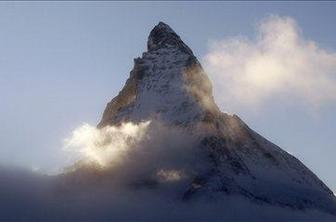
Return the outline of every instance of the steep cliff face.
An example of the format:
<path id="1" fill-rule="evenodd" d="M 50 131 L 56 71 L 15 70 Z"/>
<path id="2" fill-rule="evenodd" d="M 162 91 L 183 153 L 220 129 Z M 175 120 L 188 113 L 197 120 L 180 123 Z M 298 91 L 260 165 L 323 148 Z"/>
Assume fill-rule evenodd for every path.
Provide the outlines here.
<path id="1" fill-rule="evenodd" d="M 110 125 L 117 125 L 123 122 L 139 122 L 151 120 L 156 120 L 167 126 L 184 130 L 198 140 L 195 149 L 203 150 L 209 166 L 204 170 L 195 174 L 183 193 L 182 198 L 188 200 L 195 198 L 225 198 L 225 195 L 241 195 L 253 201 L 289 207 L 297 209 L 315 208 L 336 214 L 335 198 L 332 192 L 306 167 L 299 160 L 264 138 L 251 129 L 236 115 L 232 116 L 221 112 L 215 103 L 212 94 L 212 86 L 201 65 L 191 50 L 169 26 L 161 22 L 151 31 L 148 39 L 147 50 L 141 57 L 134 60 L 134 67 L 124 87 L 114 99 L 108 103 L 98 127 L 101 128 Z"/>

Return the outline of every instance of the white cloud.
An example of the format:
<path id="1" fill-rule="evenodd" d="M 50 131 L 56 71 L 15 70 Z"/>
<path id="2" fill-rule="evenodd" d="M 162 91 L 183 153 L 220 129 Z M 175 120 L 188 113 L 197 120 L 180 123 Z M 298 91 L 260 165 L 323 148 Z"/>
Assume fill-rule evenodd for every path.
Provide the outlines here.
<path id="1" fill-rule="evenodd" d="M 83 125 L 74 130 L 70 138 L 65 139 L 65 149 L 80 154 L 79 158 L 84 159 L 84 161 L 92 162 L 98 164 L 102 167 L 110 166 L 117 163 L 122 160 L 126 153 L 132 148 L 134 144 L 140 141 L 143 137 L 150 122 L 148 121 L 137 124 L 130 122 L 121 124 L 120 126 L 107 126 L 101 129 L 95 127 L 88 124 Z"/>
<path id="2" fill-rule="evenodd" d="M 212 42 L 210 50 L 204 58 L 206 68 L 214 85 L 215 96 L 217 101 L 224 107 L 243 106 L 251 106 L 256 107 L 264 103 L 271 98 L 273 99 L 279 96 L 298 100 L 302 101 L 311 106 L 318 107 L 324 104 L 336 101 L 336 53 L 329 52 L 321 48 L 314 42 L 303 37 L 295 20 L 289 17 L 270 16 L 261 22 L 257 27 L 257 37 L 253 40 L 241 37 L 235 37 Z"/>
<path id="3" fill-rule="evenodd" d="M 148 179 L 154 180 L 161 183 L 182 182 L 188 178 L 193 173 L 195 168 L 201 170 L 207 167 L 202 154 L 203 151 L 194 149 L 197 138 L 188 134 L 182 129 L 166 126 L 159 121 L 148 121 L 139 123 L 129 122 L 125 122 L 119 125 L 108 126 L 101 128 L 85 124 L 75 129 L 70 136 L 70 137 L 64 140 L 64 148 L 74 162 L 65 171 L 71 171 L 88 167 L 96 167 L 102 170 L 107 170 L 119 184 L 129 184 Z"/>

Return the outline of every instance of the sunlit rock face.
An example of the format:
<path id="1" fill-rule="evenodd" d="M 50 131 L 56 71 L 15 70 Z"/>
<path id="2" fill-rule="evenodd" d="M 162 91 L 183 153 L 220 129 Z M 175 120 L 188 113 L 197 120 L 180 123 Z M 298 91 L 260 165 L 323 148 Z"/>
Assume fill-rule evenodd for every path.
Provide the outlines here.
<path id="1" fill-rule="evenodd" d="M 184 180 L 184 185 L 175 192 L 183 201 L 192 201 L 199 198 L 223 200 L 228 196 L 240 196 L 257 203 L 287 207 L 300 210 L 305 209 L 316 209 L 331 213 L 336 214 L 335 197 L 326 185 L 297 159 L 252 130 L 236 115 L 232 116 L 221 112 L 215 103 L 212 94 L 212 86 L 201 65 L 191 50 L 168 25 L 161 22 L 150 32 L 147 44 L 147 52 L 143 53 L 141 58 L 134 59 L 134 66 L 124 87 L 114 99 L 108 103 L 98 127 L 100 128 L 117 125 L 127 122 L 139 123 L 147 121 L 157 121 L 164 126 L 181 131 L 193 139 L 191 150 L 199 155 L 204 163 L 204 167 L 191 167 L 180 169 L 178 164 L 174 169 L 173 159 L 169 169 L 156 168 L 156 177 L 151 177 L 150 183 L 143 184 L 159 185 L 162 180 L 171 184 L 177 181 Z M 154 128 L 155 124 L 150 124 L 149 128 Z M 148 181 L 145 175 L 142 181 Z M 176 140 L 172 136 L 169 140 Z M 147 139 L 150 143 L 152 137 Z M 179 147 L 182 151 L 185 147 Z M 164 143 L 159 146 L 164 147 Z"/>

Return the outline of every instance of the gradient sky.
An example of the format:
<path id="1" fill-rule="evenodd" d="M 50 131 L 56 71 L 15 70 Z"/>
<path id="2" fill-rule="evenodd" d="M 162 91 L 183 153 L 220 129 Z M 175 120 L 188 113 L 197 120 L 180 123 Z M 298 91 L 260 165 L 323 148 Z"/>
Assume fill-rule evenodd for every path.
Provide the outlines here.
<path id="1" fill-rule="evenodd" d="M 297 22 L 305 38 L 315 41 L 322 48 L 330 52 L 336 52 L 336 2 L 330 2 L 196 2 L 0 2 L 0 163 L 21 166 L 44 171 L 54 171 L 69 163 L 69 154 L 62 150 L 63 140 L 71 134 L 72 130 L 85 122 L 95 125 L 99 120 L 107 102 L 118 93 L 126 80 L 133 65 L 133 58 L 140 56 L 145 49 L 148 35 L 153 26 L 161 20 L 169 24 L 193 50 L 196 56 L 202 61 L 209 49 L 209 42 L 239 35 L 254 39 L 256 23 L 271 14 L 292 17 Z M 311 110 L 294 100 L 290 104 L 274 101 L 258 109 L 248 108 L 231 110 L 229 106 L 220 108 L 236 113 L 254 129 L 261 134 L 297 157 L 311 169 L 336 192 L 335 160 L 336 154 L 336 104 L 332 102 L 324 105 L 317 110 Z"/>

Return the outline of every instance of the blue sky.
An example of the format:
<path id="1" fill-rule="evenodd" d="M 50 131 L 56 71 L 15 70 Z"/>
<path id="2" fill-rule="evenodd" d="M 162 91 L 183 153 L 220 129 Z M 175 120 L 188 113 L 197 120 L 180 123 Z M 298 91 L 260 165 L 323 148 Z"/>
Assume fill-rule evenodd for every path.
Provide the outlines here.
<path id="1" fill-rule="evenodd" d="M 295 21 L 302 37 L 315 43 L 329 54 L 334 56 L 336 49 L 336 30 L 334 22 L 336 18 L 336 3 L 331 2 L 151 2 L 0 2 L 0 163 L 52 171 L 57 169 L 67 163 L 69 157 L 62 149 L 64 139 L 77 127 L 85 122 L 95 125 L 99 120 L 107 102 L 118 93 L 126 80 L 133 65 L 133 58 L 140 56 L 145 49 L 148 35 L 153 26 L 162 21 L 168 23 L 193 50 L 196 56 L 204 63 L 211 50 L 211 44 L 239 36 L 248 39 L 252 46 L 258 35 L 258 24 L 270 15 L 287 16 Z M 221 95 L 216 95 L 222 110 L 236 113 L 255 130 L 297 157 L 309 167 L 335 191 L 336 187 L 335 167 L 336 145 L 336 120 L 335 116 L 336 108 L 335 100 L 329 100 L 317 108 L 305 103 L 300 96 L 290 95 L 285 98 L 271 97 L 260 106 L 236 106 L 231 108 L 229 104 L 220 102 Z"/>

